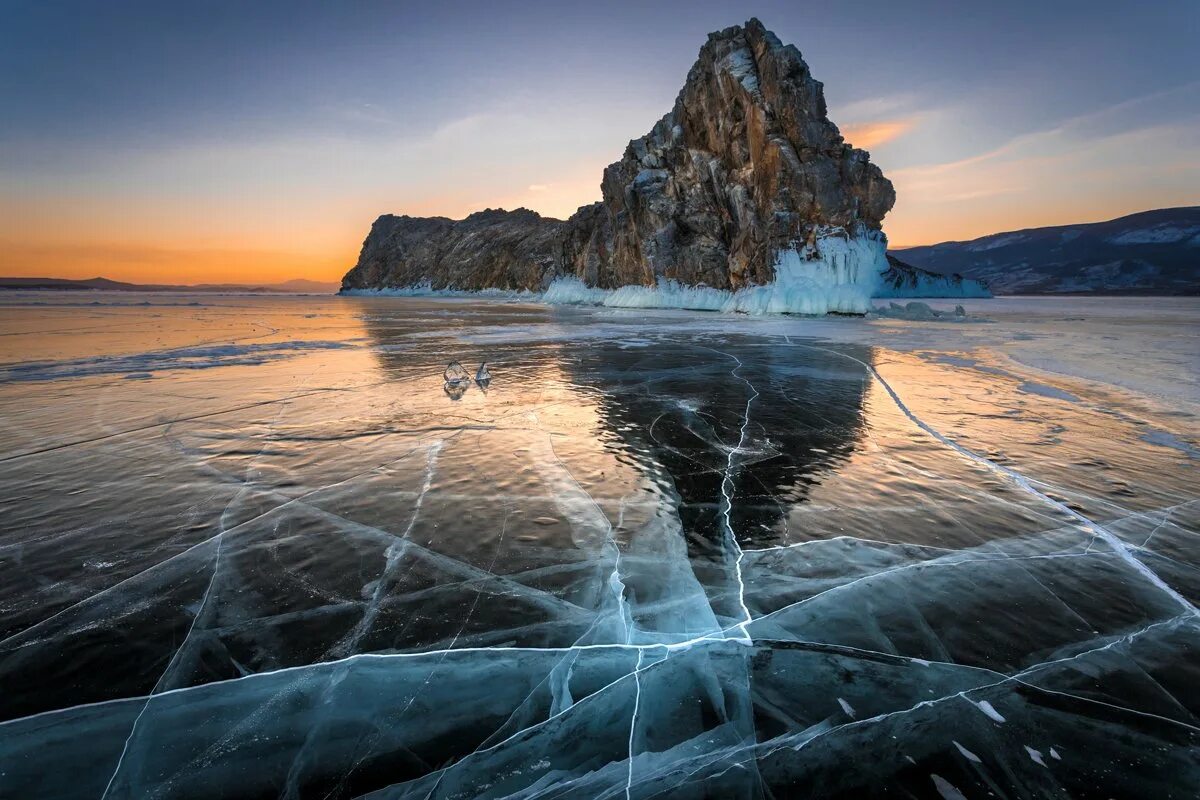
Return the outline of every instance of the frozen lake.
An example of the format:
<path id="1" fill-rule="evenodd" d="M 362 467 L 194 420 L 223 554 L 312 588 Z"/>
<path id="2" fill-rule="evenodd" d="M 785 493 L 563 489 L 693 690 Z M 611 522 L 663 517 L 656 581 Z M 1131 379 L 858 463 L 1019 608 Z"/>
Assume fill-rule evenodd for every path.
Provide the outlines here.
<path id="1" fill-rule="evenodd" d="M 0 295 L 0 796 L 6 798 L 787 798 L 1188 798 L 1200 792 L 1200 299 L 1038 298 L 965 301 L 969 322 L 842 318 L 756 318 L 423 299 L 30 293 Z M 490 366 L 491 384 L 448 390 L 441 374 L 449 361 Z"/>

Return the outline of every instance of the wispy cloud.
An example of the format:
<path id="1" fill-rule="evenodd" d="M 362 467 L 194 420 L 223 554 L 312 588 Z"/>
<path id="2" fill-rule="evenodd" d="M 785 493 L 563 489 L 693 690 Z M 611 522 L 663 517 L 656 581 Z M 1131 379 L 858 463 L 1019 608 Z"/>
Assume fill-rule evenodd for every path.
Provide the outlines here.
<path id="1" fill-rule="evenodd" d="M 1104 123 L 1116 120 L 1124 122 L 1130 119 L 1127 112 L 1147 104 L 1200 90 L 1200 80 L 1133 97 L 1117 103 L 1065 119 L 1054 126 L 1017 135 L 997 147 L 955 161 L 927 164 L 891 171 L 892 175 L 936 175 L 1010 157 L 1019 157 L 1026 153 L 1046 153 L 1062 146 L 1064 142 L 1074 143 L 1080 141 L 1101 141 L 1155 127 L 1147 125 L 1120 126 L 1114 129 L 1104 127 Z"/>
<path id="2" fill-rule="evenodd" d="M 907 119 L 869 122 L 843 126 L 842 131 L 844 139 L 855 147 L 866 149 L 872 148 L 898 138 L 913 128 L 915 120 Z"/>
<path id="3" fill-rule="evenodd" d="M 874 119 L 899 116 L 903 116 L 921 105 L 916 94 L 900 93 L 883 96 L 864 98 L 856 101 L 830 108 L 830 116 L 835 120 Z"/>
<path id="4" fill-rule="evenodd" d="M 1004 230 L 1107 219 L 1150 208 L 1194 204 L 1200 197 L 1194 187 L 1200 186 L 1200 162 L 1191 156 L 1200 142 L 1198 116 L 1170 124 L 1154 125 L 1111 132 L 1080 124 L 1081 117 L 1052 129 L 1015 137 L 1003 145 L 965 159 L 940 164 L 889 171 L 900 199 L 884 226 L 892 240 L 909 245 L 973 237 Z"/>

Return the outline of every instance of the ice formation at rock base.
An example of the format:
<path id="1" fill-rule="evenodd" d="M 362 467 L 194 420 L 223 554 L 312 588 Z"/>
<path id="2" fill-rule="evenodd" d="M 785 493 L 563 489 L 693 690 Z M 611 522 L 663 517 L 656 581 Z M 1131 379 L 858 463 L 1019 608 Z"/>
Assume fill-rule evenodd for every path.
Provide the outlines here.
<path id="1" fill-rule="evenodd" d="M 661 277 L 655 286 L 627 285 L 613 290 L 588 286 L 577 277 L 559 277 L 543 292 L 486 289 L 478 291 L 436 290 L 429 285 L 391 289 L 349 289 L 342 293 L 353 296 L 391 296 L 404 297 L 455 296 L 542 302 L 553 305 L 579 305 L 617 308 L 682 309 L 729 313 L 821 315 L 831 313 L 864 314 L 872 310 L 871 298 L 960 297 L 991 297 L 980 283 L 916 270 L 902 272 L 886 258 L 886 240 L 876 231 L 860 231 L 853 236 L 840 229 L 824 231 L 813 245 L 778 251 L 774 267 L 774 282 L 732 291 L 703 286 L 691 286 Z"/>
<path id="2" fill-rule="evenodd" d="M 611 291 L 587 287 L 577 278 L 559 278 L 541 295 L 544 303 L 598 305 L 620 308 L 671 308 L 754 314 L 779 313 L 818 315 L 833 312 L 861 314 L 870 310 L 870 299 L 886 266 L 883 238 L 870 232 L 859 236 L 828 235 L 820 239 L 815 247 L 783 250 L 777 253 L 772 283 L 731 291 L 685 285 L 663 279 L 654 287 L 626 286 Z"/>

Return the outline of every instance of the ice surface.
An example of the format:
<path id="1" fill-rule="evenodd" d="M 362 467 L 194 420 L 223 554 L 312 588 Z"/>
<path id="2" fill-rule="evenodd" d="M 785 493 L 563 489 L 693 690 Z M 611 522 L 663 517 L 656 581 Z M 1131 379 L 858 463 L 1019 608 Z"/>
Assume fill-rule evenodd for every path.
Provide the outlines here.
<path id="1" fill-rule="evenodd" d="M 0 384 L 0 797 L 294 798 L 1033 797 L 1191 797 L 1200 790 L 1200 553 L 1200 498 L 1190 383 L 1176 371 L 1196 308 L 1147 301 L 1147 318 L 1129 316 L 1138 303 L 983 301 L 966 305 L 989 325 L 908 324 L 905 320 L 743 317 L 416 298 L 257 298 L 145 308 L 9 306 L 0 326 L 6 368 L 36 362 L 40 378 Z M 1152 394 L 1099 383 L 1092 346 L 1154 378 Z M 480 392 L 482 365 L 455 401 L 443 392 L 445 365 L 483 362 L 500 378 Z M 221 351 L 203 370 L 185 363 L 202 348 Z M 152 383 L 123 379 L 150 370 Z"/>
<path id="2" fill-rule="evenodd" d="M 255 343 L 189 347 L 154 351 L 130 355 L 48 361 L 25 361 L 0 365 L 0 383 L 23 381 L 51 381 L 68 378 L 117 374 L 140 378 L 152 377 L 154 371 L 203 369 L 228 366 L 256 366 L 267 362 L 290 357 L 305 351 L 343 348 L 347 346 L 344 342 L 303 340 L 266 343 Z"/>

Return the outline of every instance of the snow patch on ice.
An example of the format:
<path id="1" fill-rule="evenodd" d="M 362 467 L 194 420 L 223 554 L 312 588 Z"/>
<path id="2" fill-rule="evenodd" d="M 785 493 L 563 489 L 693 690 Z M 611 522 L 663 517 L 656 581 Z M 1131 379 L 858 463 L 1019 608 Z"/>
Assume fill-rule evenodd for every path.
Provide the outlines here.
<path id="1" fill-rule="evenodd" d="M 961 754 L 970 761 L 977 763 L 982 763 L 981 759 L 975 754 L 956 741 L 951 742 Z"/>
<path id="2" fill-rule="evenodd" d="M 966 800 L 966 798 L 953 784 L 936 774 L 931 774 L 931 778 L 939 795 L 945 800 Z"/>
<path id="3" fill-rule="evenodd" d="M 839 697 L 837 700 L 844 713 L 851 718 L 855 718 L 856 714 L 852 706 L 843 698 Z"/>
<path id="4" fill-rule="evenodd" d="M 1001 723 L 1006 722 L 1006 718 L 1001 715 L 987 700 L 983 700 L 976 703 L 977 707 L 987 716 L 996 722 Z"/>
<path id="5" fill-rule="evenodd" d="M 1026 745 L 1024 747 L 1032 761 L 1045 768 L 1047 766 L 1042 757 L 1041 752 Z"/>

